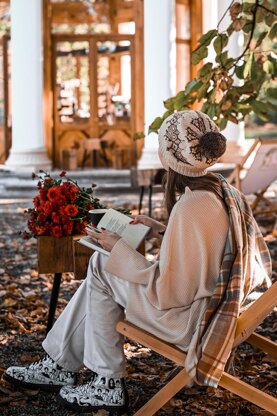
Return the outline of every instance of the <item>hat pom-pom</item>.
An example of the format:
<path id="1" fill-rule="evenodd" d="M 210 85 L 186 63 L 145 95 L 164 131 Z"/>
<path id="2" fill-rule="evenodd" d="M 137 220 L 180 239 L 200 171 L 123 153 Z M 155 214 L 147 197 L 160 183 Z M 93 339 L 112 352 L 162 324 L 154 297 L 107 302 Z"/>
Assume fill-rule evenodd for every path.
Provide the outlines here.
<path id="1" fill-rule="evenodd" d="M 224 154 L 224 153 L 226 149 L 226 139 L 221 133 L 212 131 L 212 132 L 205 133 L 204 135 L 200 137 L 199 141 L 199 145 L 202 155 L 203 155 L 208 158 L 213 160 L 217 159 Z"/>

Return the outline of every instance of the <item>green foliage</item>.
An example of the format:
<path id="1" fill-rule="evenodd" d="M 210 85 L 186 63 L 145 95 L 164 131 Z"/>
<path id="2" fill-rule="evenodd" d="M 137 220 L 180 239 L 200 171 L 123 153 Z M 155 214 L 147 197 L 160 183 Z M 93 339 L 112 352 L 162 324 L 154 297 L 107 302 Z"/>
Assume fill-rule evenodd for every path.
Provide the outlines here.
<path id="1" fill-rule="evenodd" d="M 228 120 L 237 123 L 244 120 L 245 116 L 253 112 L 262 120 L 267 121 L 277 108 L 277 94 L 275 77 L 277 72 L 276 56 L 273 52 L 276 48 L 277 26 L 277 15 L 273 0 L 250 0 L 241 2 L 232 2 L 228 10 L 232 22 L 225 31 L 221 32 L 217 29 L 210 30 L 199 39 L 197 48 L 192 52 L 192 65 L 202 64 L 195 79 L 191 80 L 177 95 L 164 101 L 165 113 L 153 121 L 149 128 L 149 132 L 157 132 L 165 118 L 176 110 L 185 110 L 194 107 L 199 103 L 203 104 L 201 110 L 207 113 L 221 129 L 225 128 Z M 243 33 L 245 41 L 243 51 L 240 56 L 234 57 L 228 55 L 230 39 L 235 32 Z M 212 46 L 215 52 L 215 62 L 206 62 L 208 50 Z"/>

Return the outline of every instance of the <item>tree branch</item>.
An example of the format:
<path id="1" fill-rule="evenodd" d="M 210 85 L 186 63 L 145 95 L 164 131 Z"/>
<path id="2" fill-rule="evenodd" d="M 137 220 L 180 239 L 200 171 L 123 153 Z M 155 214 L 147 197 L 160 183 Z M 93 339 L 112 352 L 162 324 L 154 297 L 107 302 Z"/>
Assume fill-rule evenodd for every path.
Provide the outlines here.
<path id="1" fill-rule="evenodd" d="M 277 13 L 263 5 L 259 4 L 258 3 L 258 7 L 259 7 L 276 16 L 277 16 Z"/>
<path id="2" fill-rule="evenodd" d="M 246 45 L 242 53 L 236 58 L 236 62 L 237 62 L 244 56 L 246 52 L 249 48 L 251 41 L 253 37 L 255 28 L 257 11 L 259 6 L 259 0 L 256 0 L 255 2 L 255 6 L 253 12 L 253 17 L 251 31 Z"/>
<path id="3" fill-rule="evenodd" d="M 230 9 L 230 8 L 234 2 L 236 0 L 232 0 L 230 4 L 223 15 L 219 21 L 217 25 L 217 29 L 219 28 L 220 24 L 223 20 L 226 15 Z"/>

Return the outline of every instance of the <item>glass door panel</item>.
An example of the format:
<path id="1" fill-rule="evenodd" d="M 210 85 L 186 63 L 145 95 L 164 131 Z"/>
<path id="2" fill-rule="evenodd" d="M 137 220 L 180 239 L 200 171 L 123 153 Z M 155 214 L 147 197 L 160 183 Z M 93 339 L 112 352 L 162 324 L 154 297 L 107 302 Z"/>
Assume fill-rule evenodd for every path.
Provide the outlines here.
<path id="1" fill-rule="evenodd" d="M 90 101 L 89 78 L 89 42 L 85 41 L 79 42 L 58 42 L 56 49 L 56 75 L 57 97 L 56 107 L 58 115 L 58 121 L 63 124 L 82 123 L 89 121 L 90 113 Z"/>
<path id="2" fill-rule="evenodd" d="M 130 52 L 131 42 L 128 40 L 115 41 L 97 42 L 97 108 L 100 125 L 117 125 L 121 123 L 130 123 L 131 111 L 131 57 Z"/>

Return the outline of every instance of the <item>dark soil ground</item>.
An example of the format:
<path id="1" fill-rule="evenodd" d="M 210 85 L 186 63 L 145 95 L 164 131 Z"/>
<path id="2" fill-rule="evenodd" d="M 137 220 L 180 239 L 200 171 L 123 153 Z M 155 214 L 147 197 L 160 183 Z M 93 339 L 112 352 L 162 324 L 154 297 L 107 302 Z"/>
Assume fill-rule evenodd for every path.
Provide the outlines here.
<path id="1" fill-rule="evenodd" d="M 1 219 L 0 240 L 1 261 L 0 266 L 0 303 L 1 307 L 0 324 L 0 376 L 9 365 L 25 365 L 37 359 L 42 351 L 41 343 L 45 335 L 48 307 L 53 279 L 52 275 L 37 275 L 37 253 L 35 240 L 23 241 L 17 233 L 24 228 L 26 221 L 24 210 L 30 204 L 14 203 L 0 206 Z M 159 416 L 200 415 L 216 416 L 236 415 L 253 416 L 270 414 L 257 407 L 220 388 L 216 390 L 211 388 L 192 387 L 184 389 L 169 402 L 158 414 Z M 172 363 L 138 344 L 126 342 L 126 353 L 128 362 L 127 375 L 127 383 L 130 396 L 130 415 L 134 414 L 157 390 L 172 369 Z M 9 383 L 0 381 L 0 415 L 5 416 L 69 416 L 75 414 L 60 407 L 56 401 L 55 394 L 43 393 L 39 391 L 14 390 Z M 254 386 L 272 395 L 276 395 L 276 361 L 245 343 L 237 350 L 235 360 L 235 370 L 237 375 Z M 272 236 L 271 232 L 274 222 L 274 217 L 260 217 L 259 222 L 271 253 L 274 267 L 273 280 L 277 279 L 277 238 Z M 64 274 L 56 313 L 60 313 L 81 282 L 76 281 L 71 274 Z M 276 338 L 276 314 L 272 313 L 257 330 L 272 339 Z M 157 206 L 153 214 L 158 220 L 163 218 L 163 210 Z M 149 257 L 157 252 L 152 243 L 147 246 Z M 85 380 L 86 373 L 80 375 L 80 381 Z M 103 415 L 107 412 L 101 411 L 97 415 Z"/>

